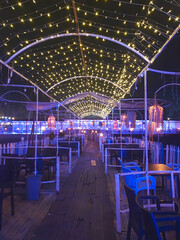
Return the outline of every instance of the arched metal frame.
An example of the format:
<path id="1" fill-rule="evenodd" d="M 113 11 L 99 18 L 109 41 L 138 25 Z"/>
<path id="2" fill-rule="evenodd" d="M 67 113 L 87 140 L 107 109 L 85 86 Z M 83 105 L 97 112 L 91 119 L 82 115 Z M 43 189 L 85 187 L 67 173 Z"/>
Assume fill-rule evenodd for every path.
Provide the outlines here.
<path id="1" fill-rule="evenodd" d="M 147 66 L 145 66 L 137 76 L 136 81 L 134 83 L 136 82 L 139 77 L 145 77 L 144 75 L 147 70 L 148 72 L 149 67 L 158 57 L 167 45 L 175 35 L 176 35 L 180 28 L 180 24 L 179 24 L 176 29 L 175 29 L 171 35 L 163 45 L 158 51 L 156 55 L 148 62 Z M 154 70 L 159 73 L 163 73 L 163 71 L 158 70 Z M 154 69 L 150 69 L 151 72 Z M 134 84 L 130 87 L 132 88 Z M 168 72 L 169 74 L 171 73 L 169 72 Z M 173 75 L 173 72 L 172 73 Z"/>
<path id="2" fill-rule="evenodd" d="M 87 93 L 90 95 L 93 94 L 99 95 L 104 97 L 108 99 L 113 103 L 110 104 L 113 104 L 114 102 L 115 105 L 119 103 L 117 102 L 111 98 L 103 94 L 94 92 L 82 92 L 84 93 L 79 93 L 71 96 L 66 99 L 60 103 L 64 105 L 66 101 L 69 101 L 67 100 L 72 99 L 77 96 L 80 95 Z M 93 97 L 95 97 L 94 95 Z M 69 102 L 68 104 L 70 104 Z"/>
<path id="3" fill-rule="evenodd" d="M 86 78 L 90 78 L 102 80 L 110 83 L 125 93 L 123 94 L 126 94 L 126 91 L 125 91 L 120 87 L 116 84 L 109 80 L 105 79 L 101 77 L 93 76 L 87 76 L 84 75 L 80 76 L 76 76 L 65 79 L 55 84 L 49 88 L 46 92 L 47 93 L 57 86 L 67 81 L 74 80 L 72 79 Z"/>
<path id="4" fill-rule="evenodd" d="M 79 104 L 88 102 L 92 102 L 91 100 L 88 100 L 84 101 L 78 102 L 68 109 L 71 109 L 75 106 L 79 105 Z M 105 106 L 103 107 L 110 109 L 108 110 L 112 110 L 112 108 L 110 108 L 110 107 L 105 105 L 105 103 L 99 101 L 93 100 L 93 102 L 101 104 Z"/>
<path id="5" fill-rule="evenodd" d="M 29 97 L 24 93 L 20 91 L 14 90 L 12 91 L 10 91 L 6 92 L 0 96 L 0 99 L 4 99 L 5 100 L 10 101 L 12 100 L 10 100 L 3 98 L 4 96 L 10 93 L 19 93 L 26 97 L 29 101 L 30 101 Z M 12 101 L 13 102 L 13 99 Z M 17 101 L 16 100 L 16 102 L 17 102 Z"/>
<path id="6" fill-rule="evenodd" d="M 14 54 L 7 60 L 4 62 L 7 64 L 11 61 L 17 56 L 28 49 L 34 46 L 44 42 L 50 40 L 58 38 L 66 37 L 79 36 L 91 37 L 98 38 L 96 37 L 103 39 L 113 42 L 122 46 L 128 49 L 133 52 L 141 58 L 145 60 L 148 63 L 150 63 L 149 59 L 145 56 L 135 49 L 122 42 L 119 41 L 106 36 L 92 33 L 66 33 L 62 34 L 57 34 L 47 37 L 40 39 L 29 44 L 18 51 Z"/>
<path id="7" fill-rule="evenodd" d="M 159 55 L 170 41 L 173 38 L 180 28 L 180 23 L 178 26 L 167 40 L 159 50 L 157 53 L 150 61 L 143 55 L 136 50 L 125 44 L 116 40 L 102 35 L 85 33 L 74 33 L 62 34 L 58 34 L 47 37 L 43 39 L 37 40 L 37 41 L 30 44 L 20 50 L 14 54 L 4 63 L 4 62 L 0 60 L 1 64 L 2 63 L 10 69 L 14 69 L 12 67 L 8 66 L 7 62 L 8 63 L 18 55 L 29 48 L 38 44 L 42 42 L 56 38 L 64 37 L 79 36 L 85 36 L 98 37 L 102 39 L 106 39 L 107 40 L 118 44 L 130 50 L 135 53 L 142 58 L 147 62 L 147 65 L 143 68 L 139 74 L 138 74 L 136 80 L 139 76 L 143 76 L 144 74 L 144 82 L 145 88 L 144 86 L 145 98 L 145 120 L 147 120 L 146 111 L 147 113 L 147 95 L 146 91 L 147 86 L 146 79 L 146 72 L 147 72 L 150 65 L 151 64 L 156 60 Z M 145 135 L 146 149 L 147 151 L 147 126 L 144 128 L 146 128 Z M 36 86 L 33 82 L 23 76 L 24 79 L 30 82 L 34 85 Z M 38 90 L 39 89 L 46 95 L 48 94 L 45 92 L 37 86 Z M 16 71 L 18 74 L 22 76 L 21 74 Z M 131 86 L 132 87 L 134 84 Z"/>
<path id="8" fill-rule="evenodd" d="M 168 86 L 174 86 L 172 85 L 179 86 L 180 86 L 180 84 L 178 83 L 171 83 L 164 85 L 159 88 L 155 93 L 154 96 L 156 101 L 156 96 L 159 91 L 164 88 Z"/>
<path id="9" fill-rule="evenodd" d="M 105 108 L 110 110 L 111 112 L 112 110 L 112 108 L 108 107 L 110 106 L 105 105 L 106 104 L 99 101 L 94 101 L 94 102 L 104 105 L 104 109 L 105 109 Z M 78 106 L 79 104 L 87 102 L 91 102 L 91 100 L 86 100 L 88 101 L 84 101 L 78 102 L 68 109 L 73 110 L 71 109 L 75 106 Z M 76 113 L 78 116 L 80 115 L 76 112 Z M 93 110 L 89 111 L 88 112 L 93 112 L 91 111 Z M 84 112 L 86 113 L 88 111 Z M 102 110 L 103 110 L 103 109 L 102 108 Z M 81 113 L 81 115 L 82 115 L 82 114 Z"/>
<path id="10" fill-rule="evenodd" d="M 169 75 L 180 75 L 180 72 L 176 72 L 164 71 L 159 70 L 155 69 L 148 68 L 148 72 L 149 71 L 162 74 Z"/>

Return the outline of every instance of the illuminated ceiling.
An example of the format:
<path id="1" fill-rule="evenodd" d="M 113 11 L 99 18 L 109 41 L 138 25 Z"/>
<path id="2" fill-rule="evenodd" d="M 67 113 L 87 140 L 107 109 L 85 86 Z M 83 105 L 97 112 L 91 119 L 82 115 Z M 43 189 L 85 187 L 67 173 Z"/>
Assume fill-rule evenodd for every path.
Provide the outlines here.
<path id="1" fill-rule="evenodd" d="M 76 1 L 72 0 L 52 0 L 48 1 L 42 0 L 25 0 L 21 1 L 7 0 L 0 0 L 0 44 L 1 60 L 7 63 L 37 85 L 55 99 L 60 102 L 64 102 L 68 99 L 75 97 L 76 101 L 72 101 L 67 106 L 80 117 L 85 117 L 89 115 L 95 115 L 105 118 L 112 108 L 115 101 L 116 103 L 127 94 L 136 80 L 138 75 L 143 69 L 158 53 L 180 23 L 179 13 L 180 7 L 179 3 L 174 0 L 153 1 L 139 0 L 127 0 L 123 1 L 111 0 L 80 0 Z M 111 106 L 105 101 L 97 97 L 98 95 L 110 100 Z M 16 83 L 12 78 L 11 83 Z M 82 93 L 87 93 L 85 97 Z M 77 99 L 78 93 L 80 97 Z"/>

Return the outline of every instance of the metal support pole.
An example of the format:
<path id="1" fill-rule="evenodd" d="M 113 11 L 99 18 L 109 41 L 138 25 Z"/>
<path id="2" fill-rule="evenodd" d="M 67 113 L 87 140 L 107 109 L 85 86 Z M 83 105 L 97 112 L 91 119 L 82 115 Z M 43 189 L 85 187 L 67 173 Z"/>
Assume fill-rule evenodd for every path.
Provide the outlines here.
<path id="1" fill-rule="evenodd" d="M 146 174 L 148 171 L 148 138 L 147 133 L 148 135 L 147 129 L 148 131 L 147 116 L 147 70 L 145 70 L 144 73 L 144 93 L 145 109 L 145 144 L 146 160 Z M 149 196 L 149 184 L 148 175 L 147 177 L 147 192 Z"/>
<path id="2" fill-rule="evenodd" d="M 120 208 L 120 187 L 119 174 L 115 174 L 115 192 L 116 200 L 115 198 L 116 202 L 116 226 L 117 232 L 119 232 L 120 234 L 121 230 L 121 223 Z"/>
<path id="3" fill-rule="evenodd" d="M 145 69 L 144 74 L 144 93 L 145 109 L 145 144 L 146 160 L 146 171 L 148 171 L 148 142 L 147 131 L 148 127 L 147 122 L 147 72 Z"/>
<path id="4" fill-rule="evenodd" d="M 57 154 L 56 161 L 56 192 L 59 193 L 60 187 L 60 160 L 58 155 Z"/>
<path id="5" fill-rule="evenodd" d="M 107 174 L 107 148 L 105 148 L 105 174 Z"/>
<path id="6" fill-rule="evenodd" d="M 39 98 L 38 100 L 39 96 L 39 90 L 37 87 L 36 96 L 36 129 L 35 144 L 35 169 L 34 173 L 36 176 L 37 172 L 37 144 L 38 140 L 37 136 L 38 130 L 38 106 Z"/>
<path id="7" fill-rule="evenodd" d="M 121 161 L 123 161 L 122 148 L 122 125 L 121 123 L 120 136 L 120 140 L 121 154 Z M 121 113 L 122 115 L 121 110 L 121 100 L 119 101 L 119 105 L 120 119 L 120 124 L 121 122 Z"/>
<path id="8" fill-rule="evenodd" d="M 56 142 L 57 149 L 57 153 L 56 153 L 58 157 L 59 153 L 59 149 L 58 138 L 58 130 L 59 116 L 59 105 L 58 103 L 57 115 L 56 128 L 56 134 L 57 144 Z"/>
<path id="9" fill-rule="evenodd" d="M 112 135 L 111 133 L 112 139 L 113 144 L 114 142 L 114 129 L 112 129 Z M 114 109 L 113 107 L 112 114 L 112 121 L 113 123 L 114 113 Z"/>
<path id="10" fill-rule="evenodd" d="M 102 144 L 102 163 L 104 163 L 104 144 Z"/>
<path id="11" fill-rule="evenodd" d="M 174 175 L 172 171 L 171 172 L 171 180 L 172 194 L 172 198 L 175 198 L 175 194 L 174 181 Z"/>
<path id="12" fill-rule="evenodd" d="M 78 159 L 80 156 L 80 142 L 78 140 Z"/>
<path id="13" fill-rule="evenodd" d="M 71 173 L 71 167 L 72 163 L 71 165 L 72 161 L 72 150 L 73 149 L 69 148 L 69 173 Z"/>
<path id="14" fill-rule="evenodd" d="M 59 114 L 59 105 L 58 103 L 57 114 L 56 129 L 56 138 L 57 142 L 56 144 L 57 148 L 56 157 L 56 192 L 58 193 L 60 189 L 60 165 L 59 160 L 60 162 L 59 155 L 59 151 L 58 136 L 58 130 Z"/>
<path id="15" fill-rule="evenodd" d="M 71 125 L 71 113 L 69 111 L 69 120 L 70 118 L 69 122 L 70 120 L 69 127 L 69 145 L 70 143 L 70 137 Z"/>

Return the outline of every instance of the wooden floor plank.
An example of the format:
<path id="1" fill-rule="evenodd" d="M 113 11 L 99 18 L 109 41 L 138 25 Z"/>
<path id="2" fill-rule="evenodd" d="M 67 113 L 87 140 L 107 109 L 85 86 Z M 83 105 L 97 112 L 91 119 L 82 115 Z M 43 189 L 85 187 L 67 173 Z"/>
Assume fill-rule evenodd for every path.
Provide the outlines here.
<path id="1" fill-rule="evenodd" d="M 104 168 L 101 162 L 101 157 L 98 148 L 97 143 L 91 142 L 86 148 L 76 165 L 71 175 L 70 175 L 63 188 L 47 215 L 33 234 L 31 239 L 40 240 L 40 239 L 47 240 L 45 239 L 76 240 L 115 240 L 116 238 L 114 220 L 114 211 L 112 211 L 112 207 L 107 186 L 106 178 L 104 174 Z M 92 164 L 91 160 L 95 160 L 96 164 Z"/>
<path id="2" fill-rule="evenodd" d="M 2 229 L 0 232 L 0 239 L 3 240 L 8 240 L 15 239 L 19 240 L 24 239 L 28 232 L 30 232 L 33 227 L 39 224 L 42 220 L 46 214 L 48 210 L 55 198 L 55 194 L 50 194 L 48 195 L 41 195 L 39 201 L 27 201 L 24 196 L 18 196 L 20 195 L 15 196 L 15 214 L 16 215 L 12 216 L 11 215 L 9 204 L 10 200 L 9 199 L 5 199 L 3 207 L 3 219 L 3 224 Z"/>

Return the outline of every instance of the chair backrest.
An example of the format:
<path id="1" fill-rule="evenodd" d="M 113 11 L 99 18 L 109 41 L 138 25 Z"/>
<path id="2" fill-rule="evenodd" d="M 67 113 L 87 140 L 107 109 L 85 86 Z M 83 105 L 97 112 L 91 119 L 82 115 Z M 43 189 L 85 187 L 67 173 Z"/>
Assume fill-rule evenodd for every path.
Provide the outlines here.
<path id="1" fill-rule="evenodd" d="M 136 196 L 136 203 L 138 207 L 141 214 L 142 222 L 143 222 L 143 226 L 146 238 L 146 240 L 161 240 L 161 236 L 155 219 L 152 213 L 141 206 L 141 205 L 138 200 L 138 196 Z"/>
<path id="2" fill-rule="evenodd" d="M 2 188 L 11 187 L 14 183 L 15 178 L 14 177 L 14 173 L 13 168 L 7 165 L 0 165 L 0 187 Z"/>
<path id="3" fill-rule="evenodd" d="M 124 177 L 126 185 L 131 188 L 135 188 L 136 181 L 135 176 L 136 175 L 125 175 Z M 132 170 L 127 167 L 121 167 L 122 172 L 125 173 L 129 173 L 134 172 Z"/>
<path id="4" fill-rule="evenodd" d="M 138 235 L 140 231 L 142 236 L 144 232 L 142 225 L 142 221 L 141 217 L 140 212 L 136 203 L 136 196 L 135 191 L 130 188 L 125 184 L 124 186 L 126 193 L 128 201 L 129 207 L 129 216 L 131 224 L 134 230 Z"/>
<path id="5" fill-rule="evenodd" d="M 45 148 L 43 152 L 43 156 L 46 157 L 52 157 L 56 156 L 57 152 L 57 149 L 55 148 Z"/>
<path id="6" fill-rule="evenodd" d="M 18 179 L 20 172 L 21 160 L 18 159 L 18 156 L 17 159 L 6 159 L 6 163 L 5 165 L 13 171 L 15 179 Z M 16 157 L 15 155 L 11 157 Z"/>
<path id="7" fill-rule="evenodd" d="M 120 158 L 117 158 L 117 159 L 122 167 L 124 167 L 124 164 Z"/>

